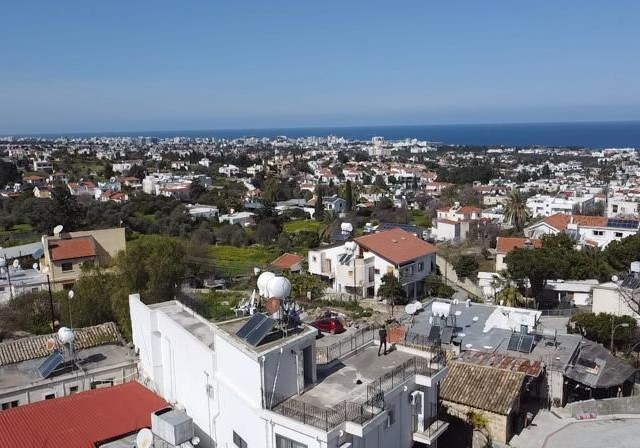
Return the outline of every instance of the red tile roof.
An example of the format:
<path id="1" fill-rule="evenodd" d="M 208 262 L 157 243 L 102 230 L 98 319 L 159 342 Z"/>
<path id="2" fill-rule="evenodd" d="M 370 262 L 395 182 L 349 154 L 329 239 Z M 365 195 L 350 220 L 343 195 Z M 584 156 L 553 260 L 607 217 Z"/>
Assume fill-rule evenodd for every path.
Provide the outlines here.
<path id="1" fill-rule="evenodd" d="M 0 412 L 0 447 L 63 447 L 94 448 L 99 442 L 136 432 L 144 427 L 151 427 L 151 413 L 166 407 L 167 402 L 137 382 L 130 382 L 121 385 L 79 393 L 67 397 L 37 402 Z"/>
<path id="2" fill-rule="evenodd" d="M 431 254 L 436 252 L 436 247 L 430 244 L 408 232 L 399 228 L 395 228 L 382 232 L 360 237 L 355 239 L 356 243 L 365 249 L 375 253 L 381 257 L 397 265 L 424 256 Z"/>
<path id="3" fill-rule="evenodd" d="M 550 226 L 560 231 L 565 230 L 571 221 L 582 227 L 607 227 L 608 218 L 601 216 L 573 215 L 568 215 L 561 213 L 556 214 L 544 219 L 544 222 Z"/>
<path id="4" fill-rule="evenodd" d="M 49 240 L 49 248 L 51 255 L 51 259 L 54 261 L 58 261 L 71 259 L 95 257 L 96 255 L 95 241 L 92 237 L 86 236 L 88 237 L 82 237 L 69 239 Z"/>
<path id="5" fill-rule="evenodd" d="M 290 269 L 303 260 L 303 257 L 296 254 L 286 253 L 271 262 L 271 266 L 281 269 Z"/>
<path id="6" fill-rule="evenodd" d="M 478 214 L 482 212 L 482 209 L 477 207 L 469 206 L 465 206 L 463 207 L 462 207 L 456 211 L 456 214 L 464 214 L 464 215 L 468 214 L 479 213 Z"/>
<path id="7" fill-rule="evenodd" d="M 538 239 L 532 239 L 513 237 L 497 237 L 496 253 L 501 254 L 506 254 L 517 248 L 524 248 L 527 240 L 531 242 L 534 248 L 538 248 L 542 247 L 542 241 Z"/>

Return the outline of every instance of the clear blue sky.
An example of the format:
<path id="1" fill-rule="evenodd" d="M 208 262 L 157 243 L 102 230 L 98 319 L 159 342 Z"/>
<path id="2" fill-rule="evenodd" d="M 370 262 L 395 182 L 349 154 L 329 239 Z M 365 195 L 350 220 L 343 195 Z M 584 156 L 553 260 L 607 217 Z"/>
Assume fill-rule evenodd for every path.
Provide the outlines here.
<path id="1" fill-rule="evenodd" d="M 414 124 L 602 120 L 640 120 L 640 1 L 579 0 L 358 1 L 198 0 L 179 1 L 107 0 L 30 0 L 3 2 L 0 18 L 0 133 L 239 128 L 393 124 Z"/>

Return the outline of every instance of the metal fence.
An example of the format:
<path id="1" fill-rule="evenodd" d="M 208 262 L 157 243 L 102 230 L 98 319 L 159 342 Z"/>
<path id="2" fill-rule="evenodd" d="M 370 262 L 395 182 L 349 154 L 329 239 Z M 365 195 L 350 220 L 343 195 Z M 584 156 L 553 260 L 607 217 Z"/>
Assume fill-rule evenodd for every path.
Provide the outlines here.
<path id="1" fill-rule="evenodd" d="M 281 415 L 315 427 L 323 430 L 328 431 L 344 422 L 349 421 L 362 424 L 371 419 L 376 415 L 383 411 L 381 408 L 376 408 L 365 403 L 359 404 L 347 401 L 343 401 L 329 408 L 322 408 L 294 398 L 286 398 L 275 395 L 267 396 L 267 405 L 266 407 Z"/>
<path id="2" fill-rule="evenodd" d="M 543 309 L 539 310 L 542 313 L 541 316 L 550 317 L 571 317 L 576 315 L 586 313 L 591 311 L 588 307 L 571 307 L 569 308 Z"/>
<path id="3" fill-rule="evenodd" d="M 367 403 L 373 406 L 383 405 L 384 394 L 398 386 L 417 374 L 431 376 L 437 372 L 446 365 L 446 357 L 443 352 L 439 352 L 433 355 L 431 359 L 419 357 L 413 357 L 371 383 L 367 387 Z"/>
<path id="4" fill-rule="evenodd" d="M 348 354 L 366 345 L 374 340 L 376 329 L 375 327 L 368 327 L 357 330 L 354 334 L 326 347 L 316 347 L 316 362 L 318 365 L 327 364 Z"/>
<path id="5" fill-rule="evenodd" d="M 406 381 L 416 374 L 432 375 L 442 368 L 445 362 L 445 357 L 429 360 L 424 358 L 416 357 L 412 358 L 376 380 L 367 386 L 366 402 L 360 404 L 347 401 L 343 401 L 331 407 L 319 407 L 295 398 L 282 396 L 270 393 L 265 394 L 263 406 L 281 415 L 318 428 L 328 431 L 347 421 L 363 424 L 382 412 L 384 408 L 384 394 L 388 392 Z"/>

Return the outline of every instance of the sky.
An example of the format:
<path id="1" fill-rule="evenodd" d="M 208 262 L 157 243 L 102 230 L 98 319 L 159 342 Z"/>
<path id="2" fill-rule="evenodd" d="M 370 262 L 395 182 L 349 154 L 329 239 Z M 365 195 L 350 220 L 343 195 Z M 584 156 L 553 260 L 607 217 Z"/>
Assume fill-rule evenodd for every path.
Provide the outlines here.
<path id="1" fill-rule="evenodd" d="M 515 1 L 511 0 L 408 1 L 344 0 L 301 1 L 257 0 L 142 0 L 74 1 L 31 0 L 2 2 L 0 36 L 0 133 L 25 133 L 373 125 L 640 120 L 640 1 L 562 0 Z"/>

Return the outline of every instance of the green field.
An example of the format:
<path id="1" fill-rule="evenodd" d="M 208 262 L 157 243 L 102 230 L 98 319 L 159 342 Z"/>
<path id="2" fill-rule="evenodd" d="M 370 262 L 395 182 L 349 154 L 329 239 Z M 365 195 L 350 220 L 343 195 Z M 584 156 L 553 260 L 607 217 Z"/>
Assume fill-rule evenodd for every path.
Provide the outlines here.
<path id="1" fill-rule="evenodd" d="M 267 248 L 262 246 L 240 247 L 222 245 L 210 247 L 209 252 L 216 267 L 220 268 L 228 275 L 253 274 L 253 267 L 263 267 L 275 259 L 279 254 L 276 248 Z"/>
<path id="2" fill-rule="evenodd" d="M 313 220 L 296 220 L 294 221 L 289 221 L 284 224 L 284 229 L 289 233 L 294 233 L 302 231 L 318 231 L 323 223 Z"/>

